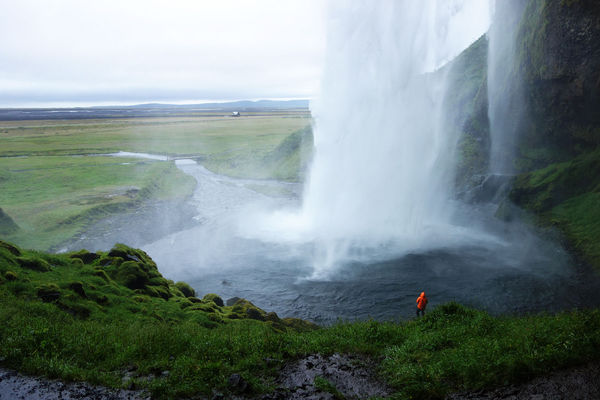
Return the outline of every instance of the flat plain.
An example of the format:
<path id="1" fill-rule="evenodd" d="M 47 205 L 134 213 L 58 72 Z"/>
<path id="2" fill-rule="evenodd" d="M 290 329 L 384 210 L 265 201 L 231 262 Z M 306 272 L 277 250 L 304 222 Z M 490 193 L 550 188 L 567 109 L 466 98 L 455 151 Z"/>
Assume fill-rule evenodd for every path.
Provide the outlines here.
<path id="1" fill-rule="evenodd" d="M 239 118 L 213 112 L 197 112 L 191 115 L 124 118 L 0 121 L 0 207 L 20 229 L 2 236 L 24 247 L 44 250 L 53 249 L 74 236 L 86 226 L 110 214 L 132 209 L 146 201 L 178 201 L 190 196 L 195 186 L 194 180 L 177 169 L 172 160 L 179 158 L 193 158 L 215 172 L 245 178 L 298 180 L 298 166 L 283 159 L 295 154 L 283 154 L 279 164 L 268 162 L 279 145 L 294 132 L 298 132 L 310 124 L 310 115 L 306 110 L 265 112 L 246 113 Z M 109 154 L 118 152 L 147 153 L 166 157 L 168 161 L 123 157 L 116 158 Z"/>

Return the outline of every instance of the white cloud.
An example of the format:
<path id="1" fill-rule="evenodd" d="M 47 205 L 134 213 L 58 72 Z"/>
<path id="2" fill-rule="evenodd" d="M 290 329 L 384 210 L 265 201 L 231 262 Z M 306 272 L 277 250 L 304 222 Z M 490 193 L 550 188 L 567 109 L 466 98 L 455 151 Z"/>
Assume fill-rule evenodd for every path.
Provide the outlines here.
<path id="1" fill-rule="evenodd" d="M 98 2 L 69 0 L 21 0 L 4 2 L 0 16 L 0 106 L 62 101 L 83 102 L 133 102 L 137 101 L 272 97 L 311 97 L 318 87 L 325 40 L 323 8 L 319 0 L 265 0 L 255 1 L 111 0 Z"/>

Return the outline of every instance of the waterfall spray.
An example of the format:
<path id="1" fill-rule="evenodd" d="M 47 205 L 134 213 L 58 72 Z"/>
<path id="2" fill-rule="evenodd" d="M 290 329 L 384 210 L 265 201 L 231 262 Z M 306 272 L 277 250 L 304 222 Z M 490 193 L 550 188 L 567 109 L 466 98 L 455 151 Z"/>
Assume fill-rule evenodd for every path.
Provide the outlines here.
<path id="1" fill-rule="evenodd" d="M 326 59 L 320 96 L 311 105 L 314 121 L 315 154 L 306 186 L 301 210 L 294 212 L 277 212 L 257 217 L 251 228 L 266 240 L 285 240 L 313 244 L 315 277 L 326 276 L 337 264 L 367 257 L 384 257 L 439 245 L 443 241 L 456 236 L 451 221 L 453 207 L 450 197 L 456 138 L 451 136 L 442 124 L 446 69 L 440 68 L 476 40 L 489 26 L 489 3 L 475 0 L 449 1 L 374 1 L 333 2 L 330 7 Z"/>
<path id="2" fill-rule="evenodd" d="M 317 245 L 316 269 L 329 269 L 335 261 L 349 254 L 349 249 L 392 244 L 407 249 L 424 245 L 448 227 L 452 211 L 449 195 L 455 138 L 448 136 L 441 123 L 441 106 L 445 88 L 443 72 L 433 73 L 435 69 L 455 56 L 487 28 L 489 17 L 487 4 L 462 1 L 390 1 L 386 2 L 356 2 L 332 7 L 327 57 L 321 95 L 312 107 L 315 122 L 315 142 L 316 152 L 305 194 L 302 217 L 312 232 Z M 461 19 L 474 20 L 479 23 L 467 25 L 461 24 Z"/>

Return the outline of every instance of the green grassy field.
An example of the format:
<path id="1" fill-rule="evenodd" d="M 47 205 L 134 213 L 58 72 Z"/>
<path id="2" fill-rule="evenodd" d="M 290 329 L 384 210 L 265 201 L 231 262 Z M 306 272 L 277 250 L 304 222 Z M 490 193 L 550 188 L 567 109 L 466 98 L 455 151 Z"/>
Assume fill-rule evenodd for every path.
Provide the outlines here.
<path id="1" fill-rule="evenodd" d="M 112 387 L 135 386 L 149 390 L 157 398 L 183 398 L 200 395 L 209 396 L 216 390 L 228 397 L 233 394 L 227 379 L 234 373 L 240 374 L 249 384 L 248 395 L 270 392 L 275 386 L 275 379 L 284 363 L 313 354 L 351 353 L 365 355 L 376 363 L 376 374 L 393 389 L 395 399 L 434 399 L 454 391 L 474 390 L 524 381 L 553 370 L 580 364 L 600 358 L 600 314 L 599 310 L 521 317 L 497 317 L 453 303 L 438 306 L 423 318 L 404 322 L 340 321 L 332 326 L 319 328 L 311 324 L 265 312 L 243 299 L 227 307 L 217 295 L 211 294 L 199 298 L 187 284 L 163 279 L 150 258 L 141 251 L 118 245 L 108 252 L 81 252 L 58 255 L 23 250 L 0 241 L 0 358 L 2 365 L 24 372 L 69 380 L 83 380 Z M 329 386 L 324 378 L 317 376 L 316 386 Z M 131 382 L 123 380 L 128 371 L 134 371 Z"/>
<path id="2" fill-rule="evenodd" d="M 121 151 L 157 154 L 173 157 L 193 157 L 215 172 L 241 177 L 298 180 L 301 164 L 298 132 L 304 132 L 311 121 L 306 112 L 281 111 L 266 115 L 250 115 L 237 118 L 206 116 L 201 113 L 193 117 L 111 119 L 51 121 L 0 121 L 0 208 L 19 226 L 18 230 L 7 230 L 3 237 L 27 248 L 51 249 L 73 237 L 92 223 L 108 215 L 135 208 L 142 202 L 157 200 L 181 200 L 191 195 L 195 182 L 176 168 L 172 162 L 93 156 Z M 307 140 L 301 157 L 308 157 L 313 140 Z"/>

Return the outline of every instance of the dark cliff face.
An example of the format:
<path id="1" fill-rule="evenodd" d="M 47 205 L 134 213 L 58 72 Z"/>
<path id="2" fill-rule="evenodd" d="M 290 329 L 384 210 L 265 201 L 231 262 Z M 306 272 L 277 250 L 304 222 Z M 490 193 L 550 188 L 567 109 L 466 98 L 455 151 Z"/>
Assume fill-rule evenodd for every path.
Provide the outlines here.
<path id="1" fill-rule="evenodd" d="M 512 113 L 507 116 L 521 119 L 513 141 L 513 161 L 515 172 L 531 171 L 558 162 L 567 161 L 583 153 L 594 150 L 600 143 L 600 0 L 528 0 L 520 22 L 512 29 L 517 29 L 514 61 L 507 59 L 504 68 L 510 71 L 506 76 L 520 76 L 520 85 L 518 93 L 508 93 L 507 100 L 519 105 L 519 113 Z M 447 119 L 449 129 L 459 129 L 461 133 L 457 149 L 458 158 L 456 180 L 458 191 L 464 189 L 480 175 L 489 172 L 490 146 L 490 124 L 488 114 L 487 81 L 487 41 L 484 36 L 462 53 L 451 65 L 446 103 L 453 116 Z"/>
<path id="2" fill-rule="evenodd" d="M 528 119 L 520 133 L 519 148 L 520 165 L 522 170 L 529 170 L 545 166 L 553 162 L 563 161 L 597 146 L 600 142 L 600 2 L 593 0 L 544 0 L 531 0 L 527 6 L 517 37 L 519 55 L 516 67 L 522 71 Z"/>
<path id="3" fill-rule="evenodd" d="M 477 183 L 477 178 L 488 171 L 490 145 L 487 94 L 487 53 L 488 41 L 485 34 L 448 65 L 447 70 L 441 73 L 447 73 L 448 85 L 444 102 L 445 117 L 444 121 L 450 135 L 458 137 L 455 186 L 460 189 L 471 186 Z"/>

